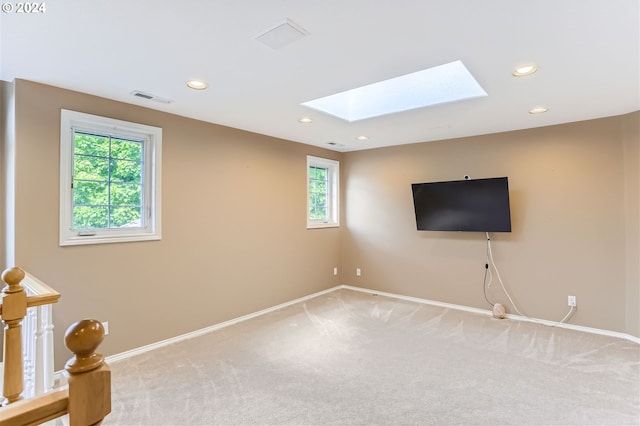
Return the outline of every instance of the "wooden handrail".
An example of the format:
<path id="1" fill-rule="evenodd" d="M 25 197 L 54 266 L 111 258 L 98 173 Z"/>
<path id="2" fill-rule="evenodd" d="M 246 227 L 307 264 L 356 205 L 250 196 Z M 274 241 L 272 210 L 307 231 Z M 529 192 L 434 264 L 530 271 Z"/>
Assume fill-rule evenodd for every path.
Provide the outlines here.
<path id="1" fill-rule="evenodd" d="M 4 425 L 8 426 L 13 425 L 25 425 L 37 425 L 64 415 L 68 413 L 69 394 L 69 390 L 66 386 L 43 395 L 26 400 L 22 400 L 4 407 L 0 408 L 0 425 Z"/>
<path id="2" fill-rule="evenodd" d="M 28 308 L 33 307 L 56 303 L 58 302 L 61 296 L 59 292 L 54 289 L 27 272 L 25 272 L 25 277 L 22 281 L 22 285 L 36 293 L 37 294 L 27 297 L 27 302 Z"/>
<path id="3" fill-rule="evenodd" d="M 37 290 L 38 294 L 30 296 L 27 296 L 27 308 L 56 303 L 60 300 L 61 294 L 32 275 L 24 271 L 23 271 L 25 275 L 20 282 L 24 285 L 28 283 L 32 290 Z M 0 314 L 1 316 L 3 302 L 2 298 L 0 298 Z M 27 279 L 25 283 L 25 278 Z"/>

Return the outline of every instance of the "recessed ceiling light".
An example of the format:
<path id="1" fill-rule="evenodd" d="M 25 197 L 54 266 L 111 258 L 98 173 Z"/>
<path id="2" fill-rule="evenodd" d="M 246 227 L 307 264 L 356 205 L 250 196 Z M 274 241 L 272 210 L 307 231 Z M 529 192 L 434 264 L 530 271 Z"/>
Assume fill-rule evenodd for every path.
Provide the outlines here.
<path id="1" fill-rule="evenodd" d="M 350 122 L 434 105 L 487 96 L 487 94 L 469 72 L 460 60 L 419 71 L 306 102 L 302 105 L 330 114 Z"/>
<path id="2" fill-rule="evenodd" d="M 544 113 L 548 111 L 548 108 L 540 106 L 541 107 L 536 107 L 530 110 L 529 111 L 530 114 L 537 114 Z"/>
<path id="3" fill-rule="evenodd" d="M 306 123 L 304 124 L 312 123 L 312 119 L 308 117 L 303 117 L 298 120 L 301 123 Z"/>
<path id="4" fill-rule="evenodd" d="M 538 70 L 536 66 L 530 65 L 526 65 L 528 66 L 523 66 L 516 69 L 512 74 L 512 75 L 517 77 L 526 76 L 534 73 Z"/>
<path id="5" fill-rule="evenodd" d="M 191 80 L 186 83 L 188 87 L 189 87 L 196 90 L 202 90 L 207 88 L 207 84 L 205 82 L 197 80 Z"/>
<path id="6" fill-rule="evenodd" d="M 369 139 L 367 136 L 363 135 L 359 136 L 356 138 L 361 141 L 365 141 Z"/>

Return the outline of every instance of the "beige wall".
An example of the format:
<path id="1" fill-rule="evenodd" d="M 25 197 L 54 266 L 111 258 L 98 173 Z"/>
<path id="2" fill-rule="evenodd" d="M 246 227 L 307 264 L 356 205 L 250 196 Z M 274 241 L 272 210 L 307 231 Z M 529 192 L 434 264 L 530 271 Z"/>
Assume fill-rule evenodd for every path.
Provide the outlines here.
<path id="1" fill-rule="evenodd" d="M 513 232 L 492 234 L 493 253 L 506 287 L 521 312 L 529 316 L 558 321 L 567 313 L 567 295 L 577 295 L 578 309 L 571 323 L 638 335 L 638 281 L 637 264 L 638 242 L 638 189 L 638 129 L 630 130 L 639 118 L 637 114 L 514 132 L 348 153 L 344 156 L 342 174 L 345 191 L 342 253 L 343 283 L 384 291 L 480 308 L 489 308 L 482 291 L 486 246 L 484 233 L 416 232 L 411 183 L 462 179 L 466 173 L 473 178 L 509 176 Z M 490 299 L 507 304 L 498 284 L 494 283 L 489 292 Z M 625 161 L 625 150 L 635 150 L 635 161 Z M 362 268 L 362 277 L 355 277 L 356 267 Z M 625 187 L 627 179 L 636 180 Z M 634 237 L 626 237 L 632 230 Z"/>
<path id="2" fill-rule="evenodd" d="M 62 342 L 64 330 L 74 321 L 87 317 L 109 322 L 111 333 L 100 348 L 107 356 L 211 325 L 338 285 L 339 277 L 333 277 L 333 266 L 339 266 L 339 229 L 306 230 L 306 154 L 341 159 L 340 153 L 193 120 L 152 110 L 17 79 L 15 83 L 16 103 L 16 196 L 15 255 L 16 263 L 61 292 L 63 297 L 54 310 L 56 342 Z M 162 241 L 63 247 L 58 246 L 60 108 L 163 127 L 162 226 Z M 58 369 L 68 357 L 67 349 L 56 344 L 56 365 Z"/>
<path id="3" fill-rule="evenodd" d="M 111 334 L 102 345 L 103 354 L 114 354 L 204 327 L 340 284 L 347 284 L 486 309 L 482 289 L 486 245 L 482 233 L 416 232 L 410 185 L 414 182 L 460 179 L 465 173 L 474 177 L 509 176 L 511 194 L 513 233 L 493 235 L 493 251 L 505 284 L 523 313 L 557 321 L 567 312 L 566 298 L 569 293 L 578 297 L 578 310 L 571 323 L 639 335 L 638 232 L 639 169 L 638 114 L 523 131 L 341 154 L 35 83 L 19 80 L 12 84 L 3 83 L 3 118 L 15 100 L 16 188 L 15 262 L 62 292 L 63 297 L 54 310 L 57 342 L 61 342 L 65 328 L 75 320 L 89 316 L 110 323 Z M 64 247 L 58 247 L 58 199 L 59 121 L 62 108 L 163 127 L 163 241 Z M 305 179 L 307 154 L 342 160 L 342 228 L 305 230 Z M 57 368 L 68 358 L 68 351 L 59 343 L 56 350 Z M 496 282 L 488 294 L 493 300 L 507 303 Z M 336 278 L 331 273 L 335 265 L 343 272 Z M 362 277 L 355 277 L 355 267 L 362 268 Z"/>

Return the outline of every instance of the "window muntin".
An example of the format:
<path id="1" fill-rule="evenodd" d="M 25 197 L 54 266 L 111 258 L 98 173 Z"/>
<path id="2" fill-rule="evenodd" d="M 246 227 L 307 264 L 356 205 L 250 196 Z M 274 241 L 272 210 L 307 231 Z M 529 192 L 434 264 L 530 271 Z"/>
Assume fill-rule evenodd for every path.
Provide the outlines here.
<path id="1" fill-rule="evenodd" d="M 333 227 L 339 226 L 339 216 L 338 212 L 339 196 L 339 163 L 336 161 L 317 157 L 307 156 L 307 228 Z"/>
<path id="2" fill-rule="evenodd" d="M 61 192 L 60 245 L 67 245 L 160 239 L 160 169 L 162 129 L 70 111 L 62 110 L 61 119 Z"/>

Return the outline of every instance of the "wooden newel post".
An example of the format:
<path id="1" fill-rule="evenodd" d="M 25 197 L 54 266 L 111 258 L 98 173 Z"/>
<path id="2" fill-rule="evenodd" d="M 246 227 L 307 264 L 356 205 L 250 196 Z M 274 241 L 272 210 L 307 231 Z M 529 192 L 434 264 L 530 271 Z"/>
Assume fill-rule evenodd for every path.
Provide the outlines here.
<path id="1" fill-rule="evenodd" d="M 65 345 L 75 355 L 65 364 L 65 375 L 68 379 L 69 389 L 69 403 L 68 408 L 70 424 L 74 425 L 83 426 L 100 424 L 111 411 L 111 386 L 110 369 L 104 361 L 104 356 L 95 352 L 97 348 L 104 338 L 104 329 L 101 323 L 95 320 L 86 319 L 77 322 L 70 326 L 65 335 Z"/>
<path id="2" fill-rule="evenodd" d="M 4 376 L 3 393 L 5 405 L 20 400 L 23 390 L 23 365 L 22 342 L 22 328 L 21 323 L 27 312 L 27 295 L 20 283 L 25 278 L 25 272 L 17 266 L 6 270 L 2 274 L 2 280 L 7 284 L 2 291 L 2 306 L 1 317 L 4 324 Z"/>

